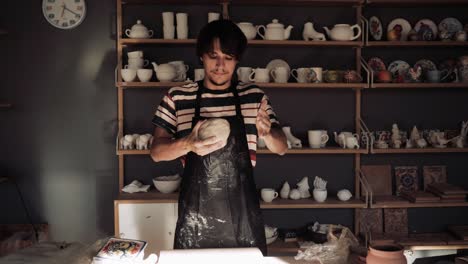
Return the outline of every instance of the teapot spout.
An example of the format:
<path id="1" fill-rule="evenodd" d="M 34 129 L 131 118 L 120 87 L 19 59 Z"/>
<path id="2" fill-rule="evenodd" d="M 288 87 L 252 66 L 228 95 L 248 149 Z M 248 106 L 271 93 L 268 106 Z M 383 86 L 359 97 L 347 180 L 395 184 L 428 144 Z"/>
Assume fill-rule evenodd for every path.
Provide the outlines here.
<path id="1" fill-rule="evenodd" d="M 155 72 L 156 70 L 157 72 L 158 65 L 154 62 L 152 62 L 152 64 Z"/>
<path id="2" fill-rule="evenodd" d="M 323 27 L 323 28 L 326 32 L 329 37 L 330 35 L 330 29 L 329 31 L 328 27 Z"/>
<path id="3" fill-rule="evenodd" d="M 284 33 L 284 37 L 285 41 L 287 39 L 289 39 L 291 31 L 293 27 L 293 26 L 290 25 L 285 29 Z"/>

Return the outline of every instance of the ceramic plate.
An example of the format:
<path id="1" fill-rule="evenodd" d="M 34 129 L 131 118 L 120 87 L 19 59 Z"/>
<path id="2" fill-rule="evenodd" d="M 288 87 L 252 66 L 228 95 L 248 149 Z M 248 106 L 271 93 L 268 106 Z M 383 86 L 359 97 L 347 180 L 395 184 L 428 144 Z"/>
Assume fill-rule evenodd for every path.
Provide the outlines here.
<path id="1" fill-rule="evenodd" d="M 449 32 L 451 36 L 453 36 L 457 33 L 456 32 L 463 30 L 463 27 L 459 20 L 455 18 L 445 18 L 439 23 L 438 27 L 439 31 L 444 30 L 445 30 Z"/>
<path id="2" fill-rule="evenodd" d="M 391 62 L 388 67 L 388 69 L 392 74 L 394 78 L 398 76 L 399 75 L 404 75 L 406 72 L 410 67 L 410 65 L 406 62 L 401 60 L 398 60 Z"/>
<path id="3" fill-rule="evenodd" d="M 376 16 L 372 16 L 369 20 L 369 26 L 370 34 L 373 38 L 374 40 L 378 40 L 377 41 L 382 39 L 382 32 L 383 30 L 381 22 Z"/>
<path id="4" fill-rule="evenodd" d="M 431 70 L 436 70 L 437 68 L 435 64 L 431 61 L 426 59 L 422 59 L 422 60 L 417 61 L 414 66 L 415 69 L 417 66 L 421 66 L 423 73 L 424 73 Z"/>
<path id="5" fill-rule="evenodd" d="M 290 68 L 290 67 L 287 62 L 281 59 L 274 59 L 268 63 L 266 67 L 269 71 L 270 72 L 274 69 L 278 67 L 283 67 L 287 68 L 289 74 L 288 75 L 288 79 L 291 71 Z"/>
<path id="6" fill-rule="evenodd" d="M 417 33 L 423 27 L 429 27 L 432 31 L 435 37 L 436 35 L 437 37 L 438 31 L 436 24 L 431 20 L 429 19 L 423 19 L 421 20 L 420 20 L 415 24 L 414 29 Z"/>
<path id="7" fill-rule="evenodd" d="M 407 36 L 410 30 L 411 30 L 411 26 L 408 21 L 402 18 L 398 18 L 391 21 L 387 28 L 387 32 L 388 32 L 392 30 L 396 27 L 400 26 L 401 28 L 401 36 L 400 40 L 407 40 Z"/>
<path id="8" fill-rule="evenodd" d="M 380 58 L 376 57 L 373 57 L 368 60 L 368 64 L 371 70 L 375 73 L 385 70 L 386 70 L 386 67 L 384 63 Z"/>

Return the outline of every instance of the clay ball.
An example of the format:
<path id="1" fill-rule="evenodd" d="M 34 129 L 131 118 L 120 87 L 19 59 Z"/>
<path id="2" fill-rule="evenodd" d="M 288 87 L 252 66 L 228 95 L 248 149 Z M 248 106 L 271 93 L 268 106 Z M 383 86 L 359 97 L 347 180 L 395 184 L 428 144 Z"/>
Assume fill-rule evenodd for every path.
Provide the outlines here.
<path id="1" fill-rule="evenodd" d="M 202 140 L 215 136 L 219 139 L 224 142 L 226 142 L 229 136 L 230 132 L 230 126 L 228 121 L 224 119 L 220 118 L 213 118 L 205 121 L 200 127 L 198 131 L 198 137 L 201 141 Z"/>

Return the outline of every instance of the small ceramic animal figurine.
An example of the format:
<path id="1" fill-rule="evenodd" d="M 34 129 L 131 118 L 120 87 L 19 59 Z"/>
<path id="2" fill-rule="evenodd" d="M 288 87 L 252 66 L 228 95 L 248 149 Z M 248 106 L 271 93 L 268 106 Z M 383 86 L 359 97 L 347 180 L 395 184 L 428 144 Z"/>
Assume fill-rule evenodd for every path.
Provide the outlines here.
<path id="1" fill-rule="evenodd" d="M 152 142 L 152 136 L 149 134 L 143 134 L 145 135 L 140 135 L 136 140 L 136 148 L 139 150 L 148 150 L 150 143 L 150 139 Z"/>
<path id="2" fill-rule="evenodd" d="M 417 146 L 420 148 L 424 148 L 427 147 L 428 143 L 427 142 L 424 138 L 421 138 L 415 141 Z"/>
<path id="3" fill-rule="evenodd" d="M 405 79 L 409 82 L 420 82 L 421 80 L 422 71 L 422 67 L 420 66 L 415 66 L 417 67 L 410 68 L 406 74 L 405 77 L 406 77 Z"/>
<path id="4" fill-rule="evenodd" d="M 297 189 L 292 189 L 289 194 L 289 198 L 295 200 L 299 199 L 301 198 L 301 194 L 299 190 Z"/>
<path id="5" fill-rule="evenodd" d="M 284 199 L 288 199 L 290 192 L 290 186 L 286 180 L 282 187 L 280 191 L 280 197 Z"/>
<path id="6" fill-rule="evenodd" d="M 300 192 L 301 198 L 307 198 L 311 196 L 309 190 L 308 177 L 305 177 L 297 184 L 299 192 Z"/>
<path id="7" fill-rule="evenodd" d="M 291 147 L 294 148 L 302 148 L 302 145 L 301 140 L 294 136 L 291 131 L 291 127 L 287 126 L 283 127 L 282 128 L 282 129 L 286 136 L 287 140 L 291 143 Z"/>
<path id="8" fill-rule="evenodd" d="M 121 149 L 128 150 L 133 150 L 135 147 L 136 138 L 139 136 L 136 134 L 132 135 L 128 134 L 129 135 L 126 135 L 120 139 L 120 145 Z"/>
<path id="9" fill-rule="evenodd" d="M 312 39 L 312 40 L 317 41 L 326 41 L 325 35 L 322 33 L 317 32 L 314 28 L 314 26 L 312 22 L 308 22 L 304 24 L 303 36 L 302 34 L 304 40 L 308 41 Z"/>
<path id="10" fill-rule="evenodd" d="M 346 189 L 341 189 L 343 190 L 338 191 L 337 195 L 338 199 L 342 201 L 346 201 L 350 199 L 352 196 L 352 195 L 350 191 Z"/>

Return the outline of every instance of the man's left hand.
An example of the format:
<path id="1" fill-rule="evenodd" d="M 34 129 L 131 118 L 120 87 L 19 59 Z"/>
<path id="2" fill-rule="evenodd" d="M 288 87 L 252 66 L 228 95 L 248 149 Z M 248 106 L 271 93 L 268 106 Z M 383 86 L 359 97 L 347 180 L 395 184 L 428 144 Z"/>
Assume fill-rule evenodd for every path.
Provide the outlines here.
<path id="1" fill-rule="evenodd" d="M 267 110 L 268 107 L 267 100 L 263 100 L 259 108 L 256 119 L 256 126 L 259 138 L 260 137 L 264 137 L 270 133 L 271 125 L 270 119 Z"/>

